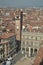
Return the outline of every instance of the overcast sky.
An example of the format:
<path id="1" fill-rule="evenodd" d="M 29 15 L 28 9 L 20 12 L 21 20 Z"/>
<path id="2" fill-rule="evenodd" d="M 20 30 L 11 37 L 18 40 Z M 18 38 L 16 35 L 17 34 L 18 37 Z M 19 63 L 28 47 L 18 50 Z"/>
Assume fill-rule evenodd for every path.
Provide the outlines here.
<path id="1" fill-rule="evenodd" d="M 43 7 L 43 0 L 0 0 L 0 7 Z"/>

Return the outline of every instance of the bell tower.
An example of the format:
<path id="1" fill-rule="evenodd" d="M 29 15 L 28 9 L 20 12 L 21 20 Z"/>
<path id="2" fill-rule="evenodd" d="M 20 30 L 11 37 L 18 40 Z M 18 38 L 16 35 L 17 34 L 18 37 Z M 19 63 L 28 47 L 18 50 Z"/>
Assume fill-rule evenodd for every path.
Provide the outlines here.
<path id="1" fill-rule="evenodd" d="M 15 17 L 15 26 L 16 30 L 15 28 L 16 36 L 16 40 L 20 41 L 20 17 L 21 16 L 17 15 Z"/>
<path id="2" fill-rule="evenodd" d="M 19 15 L 16 15 L 15 18 L 15 30 L 16 34 L 17 46 L 18 46 L 17 50 L 20 50 L 21 48 L 21 41 L 22 29 L 22 25 L 23 17 L 23 13 L 22 8 L 19 13 Z"/>

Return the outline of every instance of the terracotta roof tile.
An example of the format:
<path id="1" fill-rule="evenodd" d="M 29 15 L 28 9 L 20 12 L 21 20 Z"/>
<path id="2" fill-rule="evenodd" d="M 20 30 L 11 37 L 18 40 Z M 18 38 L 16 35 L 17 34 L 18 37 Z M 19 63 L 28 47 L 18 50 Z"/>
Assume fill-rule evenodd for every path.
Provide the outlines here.
<path id="1" fill-rule="evenodd" d="M 4 39 L 7 38 L 11 37 L 15 35 L 14 33 L 5 33 L 7 32 L 3 33 L 0 37 Z"/>
<path id="2" fill-rule="evenodd" d="M 32 65 L 40 65 L 41 60 L 42 62 L 43 54 L 43 48 L 42 46 L 39 50 L 39 51 L 34 61 L 34 64 Z"/>

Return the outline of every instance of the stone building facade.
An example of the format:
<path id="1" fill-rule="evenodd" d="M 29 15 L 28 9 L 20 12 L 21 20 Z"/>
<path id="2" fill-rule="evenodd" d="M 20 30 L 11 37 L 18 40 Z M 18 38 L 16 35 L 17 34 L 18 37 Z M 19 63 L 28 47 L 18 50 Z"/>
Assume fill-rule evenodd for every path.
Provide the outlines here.
<path id="1" fill-rule="evenodd" d="M 21 46 L 21 50 L 23 55 L 27 57 L 32 57 L 36 56 L 36 54 L 38 53 L 40 46 L 41 48 L 43 37 L 43 33 L 35 32 L 29 32 L 25 31 L 23 32 L 22 30 L 22 35 Z"/>
<path id="2" fill-rule="evenodd" d="M 17 48 L 16 42 L 16 38 L 14 34 L 15 33 L 3 33 L 0 37 L 0 60 L 4 61 L 2 60 L 7 58 L 9 58 L 7 57 L 12 55 L 13 56 L 16 52 L 16 46 Z"/>

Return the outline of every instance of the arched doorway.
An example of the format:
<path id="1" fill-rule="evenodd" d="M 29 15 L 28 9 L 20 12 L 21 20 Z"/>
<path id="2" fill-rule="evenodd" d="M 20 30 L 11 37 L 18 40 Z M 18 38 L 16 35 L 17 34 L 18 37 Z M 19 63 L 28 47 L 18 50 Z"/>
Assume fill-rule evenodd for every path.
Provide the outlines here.
<path id="1" fill-rule="evenodd" d="M 36 57 L 37 51 L 37 49 L 34 49 L 34 54 Z"/>
<path id="2" fill-rule="evenodd" d="M 33 48 L 31 48 L 31 57 L 33 57 Z"/>
<path id="3" fill-rule="evenodd" d="M 29 52 L 29 48 L 26 48 L 26 53 L 28 58 Z"/>
<path id="4" fill-rule="evenodd" d="M 25 48 L 22 48 L 22 55 L 25 56 Z"/>

